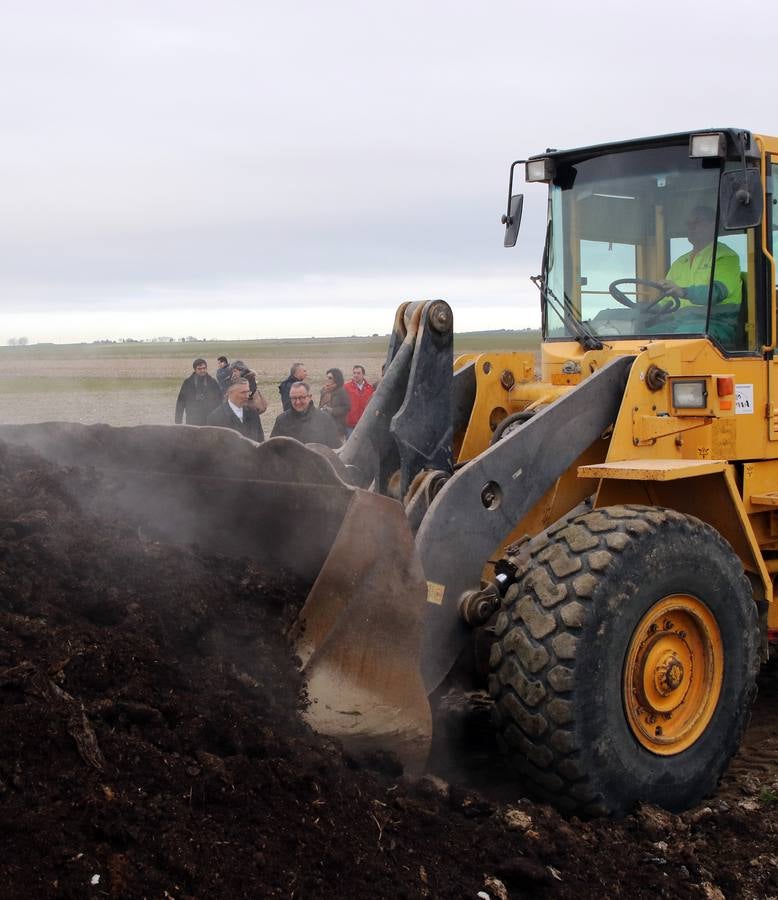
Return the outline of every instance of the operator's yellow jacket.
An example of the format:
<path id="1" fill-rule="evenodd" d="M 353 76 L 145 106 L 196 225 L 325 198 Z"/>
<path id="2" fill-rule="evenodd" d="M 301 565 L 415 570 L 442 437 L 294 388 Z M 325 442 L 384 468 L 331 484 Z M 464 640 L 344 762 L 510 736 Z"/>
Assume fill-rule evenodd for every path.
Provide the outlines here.
<path id="1" fill-rule="evenodd" d="M 695 254 L 691 251 L 681 256 L 671 266 L 665 278 L 685 289 L 680 301 L 680 307 L 707 304 L 708 288 L 711 281 L 711 270 L 713 255 L 713 242 Z M 716 246 L 715 269 L 713 274 L 712 297 L 713 305 L 722 304 L 740 304 L 742 287 L 740 276 L 740 263 L 738 255 L 728 246 L 719 242 Z"/>

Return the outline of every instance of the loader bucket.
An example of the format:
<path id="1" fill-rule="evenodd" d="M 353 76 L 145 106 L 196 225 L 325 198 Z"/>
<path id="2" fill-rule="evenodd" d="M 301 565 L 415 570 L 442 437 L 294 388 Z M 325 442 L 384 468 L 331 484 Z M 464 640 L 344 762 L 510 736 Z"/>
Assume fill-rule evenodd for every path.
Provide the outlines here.
<path id="1" fill-rule="evenodd" d="M 259 445 L 227 429 L 183 426 L 118 427 L 67 423 L 0 426 L 0 441 L 28 446 L 56 464 L 94 469 L 103 482 L 91 509 L 106 515 L 122 517 L 148 537 L 183 544 L 197 544 L 214 553 L 254 559 L 264 567 L 289 571 L 314 584 L 291 632 L 302 664 L 310 702 L 305 714 L 313 729 L 337 738 L 355 755 L 370 755 L 374 750 L 393 751 L 410 771 L 419 770 L 425 762 L 431 737 L 431 714 L 421 675 L 420 655 L 426 584 L 401 504 L 344 483 L 331 459 L 292 439 L 276 438 Z"/>
<path id="2" fill-rule="evenodd" d="M 410 771 L 419 772 L 426 762 L 432 727 L 429 706 L 420 673 L 420 652 L 426 584 L 402 505 L 389 498 L 355 489 L 335 541 L 307 599 L 296 628 L 296 645 L 311 696 L 316 698 L 306 712 L 313 728 L 342 739 L 356 754 L 367 755 L 374 747 L 394 752 Z"/>

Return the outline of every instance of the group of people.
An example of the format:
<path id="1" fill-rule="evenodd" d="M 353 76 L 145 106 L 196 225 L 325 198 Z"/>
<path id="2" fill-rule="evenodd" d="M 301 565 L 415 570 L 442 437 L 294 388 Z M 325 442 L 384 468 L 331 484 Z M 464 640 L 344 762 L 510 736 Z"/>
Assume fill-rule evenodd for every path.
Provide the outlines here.
<path id="1" fill-rule="evenodd" d="M 175 423 L 200 426 L 211 425 L 230 428 L 256 441 L 265 440 L 260 415 L 266 411 L 267 403 L 257 386 L 255 372 L 247 367 L 243 361 L 237 360 L 230 364 L 226 357 L 220 356 L 217 360 L 216 379 L 209 374 L 206 359 L 196 358 L 192 364 L 193 372 L 182 384 L 177 398 L 175 412 Z"/>
<path id="2" fill-rule="evenodd" d="M 305 364 L 298 362 L 291 366 L 289 375 L 278 387 L 283 411 L 277 416 L 270 435 L 292 437 L 304 443 L 322 443 L 334 449 L 340 446 L 359 421 L 375 389 L 366 379 L 365 366 L 353 365 L 351 381 L 346 382 L 342 371 L 335 367 L 325 372 L 325 383 L 321 390 L 318 408 L 314 402 Z M 240 360 L 230 363 L 226 356 L 217 358 L 216 379 L 209 374 L 206 360 L 200 358 L 193 360 L 193 373 L 183 381 L 176 403 L 175 424 L 204 425 L 230 428 L 258 442 L 265 440 L 260 416 L 267 410 L 268 404 L 257 385 L 257 374 Z"/>

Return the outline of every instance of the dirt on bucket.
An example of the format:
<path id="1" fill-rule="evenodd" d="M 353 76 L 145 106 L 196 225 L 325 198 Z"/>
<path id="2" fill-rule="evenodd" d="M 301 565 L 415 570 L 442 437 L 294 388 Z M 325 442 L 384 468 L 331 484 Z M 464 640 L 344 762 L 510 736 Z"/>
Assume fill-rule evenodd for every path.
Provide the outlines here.
<path id="1" fill-rule="evenodd" d="M 207 546 L 179 547 L 159 543 L 127 523 L 91 513 L 90 499 L 111 489 L 95 471 L 46 464 L 26 450 L 0 444 L 0 893 L 5 898 L 459 897 L 764 897 L 778 894 L 778 852 L 771 843 L 778 826 L 778 677 L 769 671 L 761 679 L 762 694 L 743 748 L 716 798 L 680 816 L 645 806 L 621 822 L 567 820 L 547 807 L 479 788 L 464 768 L 456 778 L 432 759 L 432 773 L 411 781 L 388 756 L 360 766 L 336 744 L 312 732 L 300 718 L 306 692 L 286 635 L 309 587 L 288 573 L 264 571 L 255 561 L 217 557 Z"/>

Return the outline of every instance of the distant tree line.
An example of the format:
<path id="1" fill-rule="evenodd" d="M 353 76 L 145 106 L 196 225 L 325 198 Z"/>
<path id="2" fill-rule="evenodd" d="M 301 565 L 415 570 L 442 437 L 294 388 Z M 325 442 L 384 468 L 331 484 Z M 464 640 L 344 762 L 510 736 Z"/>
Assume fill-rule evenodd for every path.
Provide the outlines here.
<path id="1" fill-rule="evenodd" d="M 29 340 L 27 336 L 22 336 L 17 338 L 15 337 L 9 338 L 7 342 L 8 346 L 14 347 L 17 346 L 26 346 L 29 344 Z"/>
<path id="2" fill-rule="evenodd" d="M 129 337 L 116 340 L 110 339 L 101 339 L 92 341 L 92 345 L 136 344 L 137 343 L 172 343 L 179 342 L 183 343 L 200 342 L 205 342 L 209 339 L 190 336 L 177 338 L 166 336 L 137 339 Z"/>

